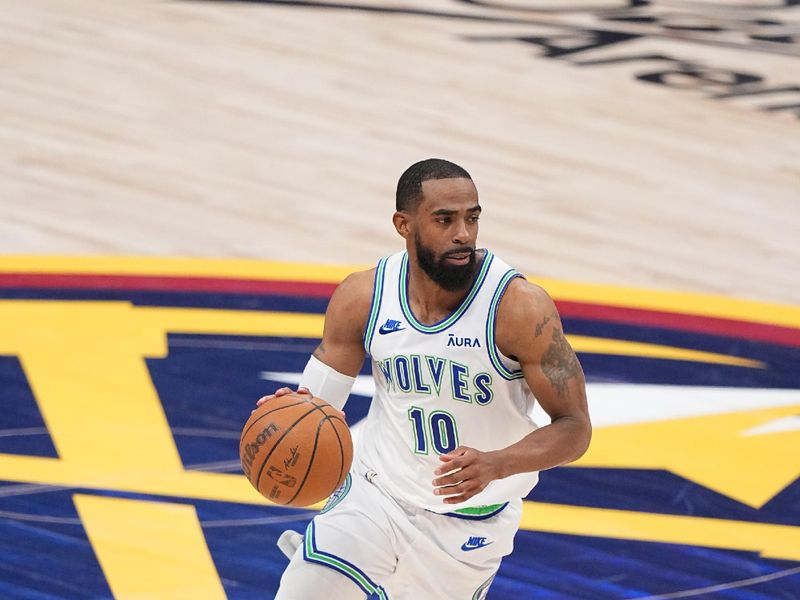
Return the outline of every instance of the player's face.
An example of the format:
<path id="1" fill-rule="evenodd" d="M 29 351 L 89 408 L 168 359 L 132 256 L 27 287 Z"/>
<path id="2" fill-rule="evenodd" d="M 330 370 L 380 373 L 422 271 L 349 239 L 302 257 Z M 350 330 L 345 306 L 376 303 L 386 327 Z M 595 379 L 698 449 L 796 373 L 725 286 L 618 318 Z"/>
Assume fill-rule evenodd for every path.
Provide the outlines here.
<path id="1" fill-rule="evenodd" d="M 462 178 L 429 180 L 422 183 L 423 198 L 415 212 L 414 225 L 414 244 L 419 265 L 432 280 L 448 291 L 462 290 L 471 283 L 476 268 L 475 249 L 478 227 L 478 219 L 481 211 L 476 188 L 471 180 Z"/>

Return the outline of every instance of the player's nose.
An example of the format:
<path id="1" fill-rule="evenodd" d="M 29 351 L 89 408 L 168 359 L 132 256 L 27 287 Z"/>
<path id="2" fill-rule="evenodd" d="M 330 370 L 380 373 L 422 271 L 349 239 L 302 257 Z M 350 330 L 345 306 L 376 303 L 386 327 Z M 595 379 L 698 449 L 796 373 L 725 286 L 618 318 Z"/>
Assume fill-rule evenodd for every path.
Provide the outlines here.
<path id="1" fill-rule="evenodd" d="M 465 245 L 468 240 L 470 235 L 465 223 L 461 220 L 453 233 L 452 242 L 456 245 L 460 246 Z"/>

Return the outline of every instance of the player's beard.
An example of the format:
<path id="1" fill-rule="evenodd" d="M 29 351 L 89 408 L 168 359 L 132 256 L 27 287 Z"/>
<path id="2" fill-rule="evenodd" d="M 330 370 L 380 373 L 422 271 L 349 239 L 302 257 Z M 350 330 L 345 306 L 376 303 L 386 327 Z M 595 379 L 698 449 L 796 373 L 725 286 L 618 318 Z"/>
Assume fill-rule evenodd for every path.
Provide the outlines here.
<path id="1" fill-rule="evenodd" d="M 434 282 L 447 291 L 457 291 L 464 290 L 473 280 L 476 269 L 476 256 L 474 247 L 464 246 L 446 252 L 437 258 L 434 252 L 423 244 L 419 234 L 415 232 L 415 247 L 418 263 L 422 269 Z M 447 257 L 456 254 L 462 254 L 468 252 L 470 254 L 468 262 L 463 265 L 455 265 L 447 262 Z"/>

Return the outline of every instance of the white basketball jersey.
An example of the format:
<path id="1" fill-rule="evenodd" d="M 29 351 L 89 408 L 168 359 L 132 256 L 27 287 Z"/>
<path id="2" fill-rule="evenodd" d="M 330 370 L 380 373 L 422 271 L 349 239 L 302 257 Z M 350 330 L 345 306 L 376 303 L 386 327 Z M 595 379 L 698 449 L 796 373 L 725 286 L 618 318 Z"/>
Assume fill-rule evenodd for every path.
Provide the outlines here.
<path id="1" fill-rule="evenodd" d="M 450 316 L 433 325 L 424 325 L 414 317 L 408 298 L 408 254 L 403 252 L 380 260 L 376 271 L 372 307 L 365 332 L 365 347 L 371 358 L 376 391 L 358 443 L 357 461 L 381 474 L 381 483 L 396 498 L 432 511 L 442 513 L 503 503 L 526 496 L 538 480 L 538 473 L 524 473 L 491 482 L 484 491 L 461 504 L 443 504 L 443 498 L 433 495 L 434 470 L 443 464 L 438 458 L 461 445 L 484 451 L 501 449 L 518 441 L 537 428 L 531 417 L 535 399 L 523 377 L 519 364 L 502 355 L 495 346 L 494 334 L 498 305 L 510 281 L 521 274 L 486 250 L 476 278 L 461 304 Z"/>

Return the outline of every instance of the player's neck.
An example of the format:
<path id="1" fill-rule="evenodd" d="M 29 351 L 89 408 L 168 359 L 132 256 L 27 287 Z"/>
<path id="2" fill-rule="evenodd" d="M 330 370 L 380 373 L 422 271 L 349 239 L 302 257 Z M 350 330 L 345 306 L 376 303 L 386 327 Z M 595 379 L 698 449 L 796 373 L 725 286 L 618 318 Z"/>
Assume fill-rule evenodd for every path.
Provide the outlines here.
<path id="1" fill-rule="evenodd" d="M 476 267 L 473 275 L 462 289 L 451 291 L 445 289 L 433 280 L 419 265 L 415 259 L 409 260 L 408 298 L 415 317 L 423 324 L 430 325 L 438 322 L 450 315 L 461 303 L 470 290 L 479 271 L 481 262 L 483 257 L 479 254 L 476 261 Z"/>

